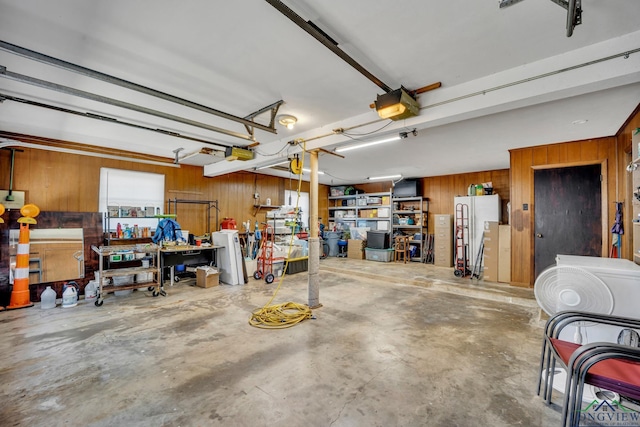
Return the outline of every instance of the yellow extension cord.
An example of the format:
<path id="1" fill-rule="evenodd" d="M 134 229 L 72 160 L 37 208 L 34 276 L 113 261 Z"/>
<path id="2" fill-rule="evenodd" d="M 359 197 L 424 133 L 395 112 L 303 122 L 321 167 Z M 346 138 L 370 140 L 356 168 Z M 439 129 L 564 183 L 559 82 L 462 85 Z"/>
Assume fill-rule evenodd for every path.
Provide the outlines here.
<path id="1" fill-rule="evenodd" d="M 295 233 L 295 226 L 290 237 L 289 251 L 286 258 L 282 276 L 280 278 L 278 285 L 269 301 L 261 308 L 254 310 L 249 320 L 250 325 L 258 328 L 267 329 L 281 329 L 291 327 L 307 319 L 312 318 L 312 313 L 311 309 L 308 305 L 291 302 L 287 302 L 279 304 L 271 305 L 281 287 L 285 277 L 291 253 L 293 240 Z M 297 197 L 295 211 L 297 215 L 298 212 L 302 179 L 302 173 L 298 177 Z M 302 159 L 300 169 L 304 164 L 304 156 L 306 152 L 306 142 L 303 142 L 303 148 Z"/>

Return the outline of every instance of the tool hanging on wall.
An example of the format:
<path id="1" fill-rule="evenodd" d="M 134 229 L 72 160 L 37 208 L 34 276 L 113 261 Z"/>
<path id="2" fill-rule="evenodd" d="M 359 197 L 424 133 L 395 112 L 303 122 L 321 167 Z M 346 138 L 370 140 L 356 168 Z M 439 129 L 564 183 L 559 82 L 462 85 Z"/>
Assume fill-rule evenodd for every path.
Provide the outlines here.
<path id="1" fill-rule="evenodd" d="M 611 246 L 609 256 L 611 258 L 621 258 L 621 237 L 624 233 L 624 230 L 622 218 L 623 212 L 622 213 L 623 202 L 613 202 L 616 204 L 616 208 L 615 221 L 611 229 L 612 237 Z"/>

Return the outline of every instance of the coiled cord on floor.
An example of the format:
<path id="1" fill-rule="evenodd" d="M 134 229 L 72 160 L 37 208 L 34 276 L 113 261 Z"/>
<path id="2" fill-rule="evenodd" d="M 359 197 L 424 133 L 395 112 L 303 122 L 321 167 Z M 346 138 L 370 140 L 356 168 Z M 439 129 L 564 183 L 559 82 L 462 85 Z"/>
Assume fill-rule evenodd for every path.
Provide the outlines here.
<path id="1" fill-rule="evenodd" d="M 312 313 L 310 308 L 306 305 L 293 302 L 288 302 L 280 304 L 272 305 L 267 305 L 254 311 L 248 323 L 255 327 L 270 329 L 280 329 L 293 326 L 307 319 L 312 318 Z"/>
<path id="2" fill-rule="evenodd" d="M 293 326 L 313 316 L 311 309 L 308 305 L 290 302 L 272 305 L 271 304 L 278 292 L 284 280 L 289 262 L 295 230 L 294 226 L 291 235 L 291 240 L 289 245 L 289 249 L 281 277 L 274 293 L 268 302 L 261 308 L 254 310 L 249 320 L 250 325 L 258 328 L 267 329 L 281 329 Z M 297 197 L 295 211 L 298 213 L 302 179 L 302 173 L 298 178 Z M 304 156 L 306 152 L 306 142 L 303 141 L 302 161 L 300 167 L 302 169 L 304 162 Z"/>

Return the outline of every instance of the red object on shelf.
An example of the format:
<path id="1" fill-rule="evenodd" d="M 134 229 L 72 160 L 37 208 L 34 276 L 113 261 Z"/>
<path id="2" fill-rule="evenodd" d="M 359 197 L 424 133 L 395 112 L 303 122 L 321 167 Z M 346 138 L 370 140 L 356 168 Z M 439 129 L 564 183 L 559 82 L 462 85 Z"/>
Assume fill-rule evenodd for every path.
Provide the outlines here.
<path id="1" fill-rule="evenodd" d="M 221 227 L 223 229 L 237 229 L 236 223 L 235 219 L 231 218 L 224 218 L 222 222 Z"/>

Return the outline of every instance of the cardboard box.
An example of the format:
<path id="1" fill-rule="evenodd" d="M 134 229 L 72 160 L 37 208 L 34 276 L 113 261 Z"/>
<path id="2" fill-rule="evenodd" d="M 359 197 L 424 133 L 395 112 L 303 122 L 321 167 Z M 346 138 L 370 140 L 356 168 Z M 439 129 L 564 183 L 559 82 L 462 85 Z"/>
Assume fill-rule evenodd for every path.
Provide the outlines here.
<path id="1" fill-rule="evenodd" d="M 196 267 L 196 286 L 203 288 L 208 288 L 220 285 L 219 284 L 219 274 L 216 268 L 210 267 Z"/>
<path id="2" fill-rule="evenodd" d="M 484 248 L 483 261 L 484 263 L 483 278 L 486 281 L 498 282 L 499 251 L 499 222 L 487 221 L 484 226 Z"/>
<path id="3" fill-rule="evenodd" d="M 347 249 L 347 257 L 354 259 L 365 259 L 365 253 L 363 247 L 363 240 L 349 239 Z"/>
<path id="4" fill-rule="evenodd" d="M 498 249 L 499 253 L 498 278 L 498 281 L 507 283 L 511 282 L 511 229 L 509 225 L 499 225 L 499 247 Z"/>

